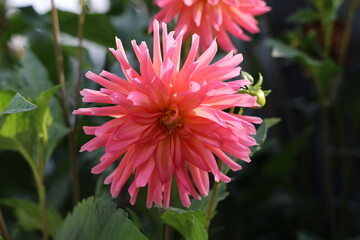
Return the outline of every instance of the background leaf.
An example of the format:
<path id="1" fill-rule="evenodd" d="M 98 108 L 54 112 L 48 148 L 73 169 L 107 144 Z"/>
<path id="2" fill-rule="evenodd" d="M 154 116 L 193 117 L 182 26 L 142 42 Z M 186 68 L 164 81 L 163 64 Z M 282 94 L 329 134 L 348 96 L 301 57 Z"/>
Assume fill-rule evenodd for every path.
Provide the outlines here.
<path id="1" fill-rule="evenodd" d="M 208 236 L 207 232 L 204 228 L 208 225 L 208 221 L 204 212 L 199 210 L 189 211 L 184 210 L 175 208 L 169 208 L 161 217 L 165 223 L 170 225 L 182 234 L 186 240 L 207 240 Z"/>
<path id="2" fill-rule="evenodd" d="M 35 164 L 35 166 L 40 166 L 42 171 L 56 144 L 58 142 L 65 136 L 68 131 L 61 123 L 52 121 L 54 120 L 51 113 L 49 105 L 50 100 L 57 90 L 59 86 L 55 86 L 41 93 L 35 101 L 38 108 L 30 112 L 24 112 L 8 116 L 4 122 L 0 129 L 0 149 L 15 150 L 19 151 L 30 164 Z M 51 134 L 51 137 L 49 141 L 49 134 Z M 41 157 L 43 153 L 45 158 Z M 40 148 L 42 145 L 44 149 Z"/>
<path id="3" fill-rule="evenodd" d="M 261 145 L 265 142 L 269 128 L 275 125 L 281 121 L 281 119 L 279 118 L 265 118 L 263 122 L 257 130 L 257 132 L 255 136 L 254 137 L 256 141 L 258 144 L 257 146 L 251 147 L 252 155 L 261 149 Z"/>
<path id="4" fill-rule="evenodd" d="M 56 235 L 55 240 L 130 240 L 143 240 L 147 239 L 135 226 L 127 217 L 127 214 L 121 209 L 116 209 L 116 204 L 108 200 L 98 199 L 94 200 L 94 198 L 90 197 L 77 205 L 72 213 L 67 216 L 63 224 Z"/>
<path id="5" fill-rule="evenodd" d="M 117 34 L 115 29 L 110 19 L 107 15 L 101 14 L 86 14 L 85 18 L 87 23 L 84 26 L 84 38 L 105 46 L 114 46 L 114 39 Z M 78 15 L 70 12 L 59 11 L 59 18 L 60 30 L 71 35 L 76 37 L 78 33 L 77 24 L 73 23 L 78 21 Z"/>
<path id="6" fill-rule="evenodd" d="M 41 230 L 42 228 L 41 217 L 40 212 L 39 205 L 33 202 L 26 200 L 15 198 L 10 198 L 6 199 L 0 199 L 0 205 L 1 205 L 13 208 L 15 211 L 15 215 L 17 219 L 18 224 L 24 229 L 28 231 L 37 230 Z M 62 224 L 62 219 L 58 212 L 54 209 L 48 209 L 47 212 L 48 225 L 48 229 L 50 236 L 54 236 L 58 228 Z"/>
<path id="7" fill-rule="evenodd" d="M 1 112 L 0 111 L 0 115 L 8 114 L 12 114 L 22 112 L 30 111 L 38 107 L 27 100 L 22 96 L 18 93 L 16 93 L 16 94 L 11 100 L 7 107 Z M 0 97 L 1 99 L 1 95 Z"/>

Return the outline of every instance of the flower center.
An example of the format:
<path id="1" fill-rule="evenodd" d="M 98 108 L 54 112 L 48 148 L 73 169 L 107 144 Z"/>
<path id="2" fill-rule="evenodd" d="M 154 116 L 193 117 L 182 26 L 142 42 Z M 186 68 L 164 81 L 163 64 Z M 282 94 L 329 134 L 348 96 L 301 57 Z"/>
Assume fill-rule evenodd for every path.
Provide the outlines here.
<path id="1" fill-rule="evenodd" d="M 168 107 L 168 108 L 164 113 L 164 114 L 160 119 L 160 125 L 164 128 L 168 129 L 169 133 L 171 133 L 175 131 L 176 129 L 181 127 L 182 125 L 181 116 L 179 115 L 179 111 L 176 105 L 173 104 Z"/>

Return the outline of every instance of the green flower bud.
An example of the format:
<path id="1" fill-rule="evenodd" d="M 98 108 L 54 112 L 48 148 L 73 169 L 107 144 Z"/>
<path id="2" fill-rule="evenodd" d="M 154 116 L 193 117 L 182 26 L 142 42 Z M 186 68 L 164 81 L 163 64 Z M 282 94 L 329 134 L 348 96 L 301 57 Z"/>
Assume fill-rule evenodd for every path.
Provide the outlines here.
<path id="1" fill-rule="evenodd" d="M 264 93 L 264 91 L 263 91 L 260 89 L 259 89 L 254 96 L 256 96 L 256 102 L 260 105 L 256 107 L 253 108 L 261 108 L 265 105 L 266 101 L 266 97 Z"/>

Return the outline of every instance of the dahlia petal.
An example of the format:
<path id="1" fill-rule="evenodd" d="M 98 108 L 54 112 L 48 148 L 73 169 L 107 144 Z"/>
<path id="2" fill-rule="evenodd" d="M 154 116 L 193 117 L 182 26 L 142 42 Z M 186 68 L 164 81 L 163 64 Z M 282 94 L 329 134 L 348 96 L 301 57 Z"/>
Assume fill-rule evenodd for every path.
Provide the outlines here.
<path id="1" fill-rule="evenodd" d="M 203 10 L 203 4 L 199 3 L 201 4 L 197 4 L 196 7 L 194 7 L 191 9 L 193 16 L 194 21 L 196 25 L 197 26 L 199 27 L 201 23 L 202 16 Z"/>
<path id="2" fill-rule="evenodd" d="M 211 170 L 208 165 L 203 161 L 207 159 L 203 159 L 196 151 L 191 149 L 189 145 L 184 141 L 182 141 L 181 144 L 182 156 L 184 156 L 184 160 L 188 162 L 202 170 L 209 172 L 211 171 Z"/>
<path id="3" fill-rule="evenodd" d="M 179 187 L 181 186 L 183 187 L 183 191 L 187 193 L 192 195 L 195 199 L 200 199 L 200 196 L 195 189 L 193 185 L 191 180 L 188 175 L 185 164 L 183 163 L 180 167 L 176 169 L 175 173 L 177 181 Z"/>
<path id="4" fill-rule="evenodd" d="M 123 118 L 118 118 L 111 120 L 98 127 L 94 132 L 96 136 L 101 136 L 103 135 L 112 133 L 114 130 L 125 122 L 125 119 Z"/>
<path id="5" fill-rule="evenodd" d="M 102 107 L 86 108 L 82 108 L 73 111 L 73 114 L 89 115 L 100 116 L 108 116 L 118 118 L 123 116 L 124 114 L 124 108 L 121 106 L 113 106 L 109 107 Z"/>
<path id="6" fill-rule="evenodd" d="M 153 61 L 154 69 L 158 76 L 160 75 L 160 70 L 162 62 L 161 52 L 160 45 L 159 27 L 159 23 L 156 19 L 153 23 L 154 34 L 153 49 Z"/>
<path id="7" fill-rule="evenodd" d="M 149 209 L 151 207 L 154 202 L 160 206 L 162 206 L 162 198 L 163 200 L 162 191 L 162 185 L 160 181 L 158 181 L 158 177 L 160 177 L 156 175 L 156 171 L 154 171 L 154 173 L 150 179 L 148 186 L 148 192 L 146 205 Z"/>
<path id="8" fill-rule="evenodd" d="M 204 17 L 202 26 L 198 27 L 199 28 L 195 30 L 195 33 L 199 34 L 200 38 L 201 38 L 200 45 L 202 50 L 205 51 L 211 45 L 213 41 L 211 25 L 209 21 L 209 19 L 205 18 Z"/>
<path id="9" fill-rule="evenodd" d="M 150 145 L 140 144 L 139 143 L 134 147 L 138 150 L 134 152 L 134 154 L 133 171 L 135 171 L 135 169 L 146 162 L 149 162 L 154 160 L 150 157 L 152 157 L 154 152 L 156 148 L 156 146 L 155 144 L 148 146 Z"/>
<path id="10" fill-rule="evenodd" d="M 107 95 L 100 92 L 101 91 L 96 91 L 88 89 L 83 89 L 85 90 L 80 91 L 80 93 L 83 97 L 82 101 L 85 102 L 91 102 L 108 103 L 108 104 L 112 103 L 112 102 L 111 98 Z"/>
<path id="11" fill-rule="evenodd" d="M 207 65 L 211 62 L 216 54 L 217 50 L 217 45 L 215 39 L 209 47 L 197 60 L 199 62 L 199 66 L 198 64 L 197 69 L 201 68 L 202 66 Z"/>
<path id="12" fill-rule="evenodd" d="M 256 97 L 246 94 L 238 94 L 234 95 L 226 95 L 214 96 L 204 101 L 204 104 L 208 104 L 212 106 L 213 107 L 223 109 L 237 106 L 244 107 L 248 107 L 259 106 L 256 102 Z"/>
<path id="13" fill-rule="evenodd" d="M 247 36 L 241 28 L 231 20 L 230 19 L 226 19 L 225 21 L 224 19 L 224 28 L 233 35 L 238 38 L 245 41 L 249 41 L 252 39 L 248 36 Z"/>
<path id="14" fill-rule="evenodd" d="M 192 132 L 197 139 L 206 144 L 217 147 L 221 147 L 223 144 L 222 139 L 216 132 L 208 131 L 200 129 L 192 129 Z"/>
<path id="15" fill-rule="evenodd" d="M 220 29 L 214 33 L 217 38 L 217 42 L 218 41 L 220 47 L 226 51 L 237 51 L 237 49 L 232 42 L 230 38 L 227 34 L 224 29 Z"/>
<path id="16" fill-rule="evenodd" d="M 200 39 L 198 35 L 194 34 L 192 37 L 191 47 L 190 48 L 189 53 L 184 64 L 182 69 L 185 70 L 186 70 L 189 65 L 193 63 L 195 59 L 198 54 L 199 43 Z"/>
<path id="17" fill-rule="evenodd" d="M 129 202 L 130 202 L 131 205 L 134 205 L 136 201 L 138 194 L 140 188 L 136 187 L 135 183 L 133 182 L 130 186 L 128 190 L 129 193 L 131 197 Z"/>
<path id="18" fill-rule="evenodd" d="M 173 3 L 174 0 L 155 0 L 156 4 L 160 7 L 164 7 L 172 3 Z"/>
<path id="19" fill-rule="evenodd" d="M 200 118 L 205 118 L 210 120 L 216 123 L 225 128 L 227 127 L 227 126 L 226 122 L 222 119 L 214 109 L 206 107 L 198 107 L 192 111 L 194 114 Z"/>
<path id="20" fill-rule="evenodd" d="M 191 6 L 198 0 L 183 0 L 183 2 L 184 2 L 186 6 Z"/>
<path id="21" fill-rule="evenodd" d="M 236 171 L 241 170 L 242 168 L 242 167 L 230 158 L 222 151 L 218 148 L 214 147 L 210 147 L 210 150 L 222 160 L 231 170 Z"/>
<path id="22" fill-rule="evenodd" d="M 163 199 L 164 204 L 163 206 L 164 208 L 168 208 L 170 204 L 170 198 L 171 190 L 172 180 L 171 180 L 166 183 L 165 182 L 163 187 L 164 189 L 164 201 Z"/>
<path id="23" fill-rule="evenodd" d="M 100 127 L 97 126 L 93 127 L 95 126 L 83 126 L 84 132 L 86 135 L 95 135 L 95 131 Z"/>
<path id="24" fill-rule="evenodd" d="M 252 15 L 242 12 L 238 9 L 234 8 L 232 8 L 230 12 L 230 15 L 233 19 L 236 22 L 246 30 L 251 33 L 258 33 L 260 30 L 258 26 L 258 22 Z"/>
<path id="25" fill-rule="evenodd" d="M 87 78 L 103 86 L 106 88 L 111 89 L 117 91 L 121 91 L 122 89 L 123 88 L 116 83 L 110 81 L 104 78 L 103 78 L 96 74 L 89 71 L 85 75 Z"/>
<path id="26" fill-rule="evenodd" d="M 189 208 L 191 204 L 190 197 L 189 199 L 189 194 L 188 192 L 184 190 L 183 186 L 180 184 L 178 184 L 178 191 L 181 202 L 184 207 Z"/>
<path id="27" fill-rule="evenodd" d="M 221 28 L 223 20 L 223 16 L 221 7 L 215 5 L 213 6 L 207 5 L 207 7 L 209 7 L 213 8 L 209 11 L 208 11 L 210 19 L 212 20 L 212 25 L 216 31 L 219 31 Z"/>
<path id="28" fill-rule="evenodd" d="M 102 77 L 104 77 L 114 82 L 119 85 L 117 91 L 123 94 L 127 94 L 131 88 L 131 86 L 128 81 L 125 80 L 119 77 L 112 73 L 108 72 L 104 70 L 99 74 Z"/>
<path id="29" fill-rule="evenodd" d="M 239 75 L 241 67 L 237 67 L 230 70 L 225 68 L 220 69 L 215 71 L 213 71 L 213 73 L 208 75 L 206 79 L 208 81 L 221 81 L 225 80 L 230 79 Z"/>
<path id="30" fill-rule="evenodd" d="M 188 167 L 191 173 L 192 178 L 198 190 L 202 195 L 207 196 L 208 194 L 209 188 L 209 184 L 208 173 L 196 167 L 189 163 L 188 162 Z"/>
<path id="31" fill-rule="evenodd" d="M 137 168 L 135 178 L 134 180 L 136 187 L 143 187 L 147 184 L 150 177 L 152 173 L 155 166 L 154 160 L 150 159 L 150 160 L 145 162 L 139 166 Z"/>
<path id="32" fill-rule="evenodd" d="M 162 66 L 161 71 L 160 78 L 162 82 L 163 82 L 167 89 L 169 89 L 172 81 L 175 70 L 175 66 L 173 62 L 171 60 L 167 60 Z"/>
<path id="33" fill-rule="evenodd" d="M 173 174 L 174 170 L 174 165 L 172 159 L 172 153 L 170 150 L 170 137 L 168 137 L 159 142 L 155 155 L 155 158 L 156 168 L 158 172 L 160 178 L 163 183 L 168 182 Z"/>
<path id="34" fill-rule="evenodd" d="M 119 151 L 110 153 L 106 153 L 100 160 L 100 163 L 94 167 L 92 168 L 91 172 L 94 174 L 99 174 L 104 171 L 122 155 L 125 151 L 124 149 L 123 151 Z"/>
<path id="35" fill-rule="evenodd" d="M 260 124 L 264 121 L 261 118 L 252 116 L 241 115 L 237 115 L 235 116 L 243 120 L 253 123 L 258 124 Z"/>
<path id="36" fill-rule="evenodd" d="M 145 106 L 149 105 L 150 101 L 149 96 L 145 94 L 137 91 L 132 91 L 130 92 L 129 93 L 127 99 L 131 101 L 136 106 Z"/>
<path id="37" fill-rule="evenodd" d="M 134 137 L 138 138 L 140 136 L 137 136 L 146 130 L 146 129 L 150 127 L 151 126 L 146 125 L 142 125 L 136 124 L 132 122 L 128 121 L 129 122 L 126 122 L 115 130 L 113 136 L 113 140 L 120 141 L 129 139 Z"/>
<path id="38" fill-rule="evenodd" d="M 115 171 L 112 172 L 112 173 L 105 178 L 104 183 L 104 184 L 108 185 L 108 184 L 112 183 L 113 179 L 114 179 Z"/>
<path id="39" fill-rule="evenodd" d="M 106 145 L 108 139 L 105 137 L 96 137 L 94 138 L 85 144 L 81 147 L 80 152 L 86 151 L 90 152 L 95 150 L 101 147 L 105 146 L 105 143 Z"/>
<path id="40" fill-rule="evenodd" d="M 132 172 L 132 170 L 130 160 L 132 159 L 132 155 L 133 151 L 129 150 L 124 156 L 119 165 L 115 171 L 114 177 L 110 189 L 112 196 L 114 197 L 118 196 L 123 187 L 130 176 Z"/>
<path id="41" fill-rule="evenodd" d="M 251 162 L 249 155 L 251 152 L 249 148 L 241 146 L 239 143 L 236 147 L 236 145 L 223 145 L 222 150 L 233 156 L 246 162 Z"/>

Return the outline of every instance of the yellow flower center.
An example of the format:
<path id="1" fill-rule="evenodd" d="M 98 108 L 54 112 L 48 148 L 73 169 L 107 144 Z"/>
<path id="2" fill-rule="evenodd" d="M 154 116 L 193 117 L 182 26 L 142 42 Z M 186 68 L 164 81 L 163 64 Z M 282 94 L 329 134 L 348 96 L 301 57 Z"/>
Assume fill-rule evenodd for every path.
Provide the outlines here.
<path id="1" fill-rule="evenodd" d="M 176 129 L 181 127 L 182 125 L 181 116 L 179 115 L 179 111 L 176 105 L 172 104 L 173 105 L 170 105 L 168 109 L 165 111 L 163 116 L 161 116 L 160 121 L 160 125 L 164 128 L 166 128 L 169 132 L 170 133 L 174 132 Z"/>

